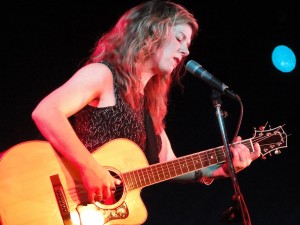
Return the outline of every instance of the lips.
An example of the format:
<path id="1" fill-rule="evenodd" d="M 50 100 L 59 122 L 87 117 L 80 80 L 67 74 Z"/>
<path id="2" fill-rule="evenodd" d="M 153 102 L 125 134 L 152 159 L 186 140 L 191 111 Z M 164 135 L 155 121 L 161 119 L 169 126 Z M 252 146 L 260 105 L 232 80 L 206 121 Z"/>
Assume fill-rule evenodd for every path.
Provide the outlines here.
<path id="1" fill-rule="evenodd" d="M 175 57 L 173 58 L 176 64 L 176 66 L 180 63 L 180 59 Z"/>

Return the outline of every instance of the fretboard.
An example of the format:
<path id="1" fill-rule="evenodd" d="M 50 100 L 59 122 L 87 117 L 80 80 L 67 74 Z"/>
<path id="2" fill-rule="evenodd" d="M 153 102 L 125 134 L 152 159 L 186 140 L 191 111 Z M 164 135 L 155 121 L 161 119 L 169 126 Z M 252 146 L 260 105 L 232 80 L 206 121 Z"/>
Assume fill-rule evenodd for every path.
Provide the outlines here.
<path id="1" fill-rule="evenodd" d="M 222 163 L 226 161 L 226 154 L 224 146 L 210 149 L 178 158 L 177 159 L 161 163 L 154 164 L 144 168 L 128 172 L 123 174 L 123 178 L 126 184 L 127 189 L 131 190 L 144 187 L 174 178 L 178 176 L 210 166 Z M 241 142 L 248 147 L 250 151 L 253 151 L 253 146 L 250 138 Z"/>

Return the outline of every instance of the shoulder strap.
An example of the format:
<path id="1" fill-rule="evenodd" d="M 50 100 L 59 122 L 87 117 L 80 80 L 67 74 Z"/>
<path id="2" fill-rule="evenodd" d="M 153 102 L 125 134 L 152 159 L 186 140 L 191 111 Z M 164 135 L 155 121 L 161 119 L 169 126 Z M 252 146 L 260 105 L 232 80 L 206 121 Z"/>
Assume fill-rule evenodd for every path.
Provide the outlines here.
<path id="1" fill-rule="evenodd" d="M 147 160 L 148 160 L 149 164 L 151 164 L 158 163 L 159 161 L 158 155 L 161 147 L 161 140 L 159 139 L 160 137 L 155 134 L 154 129 L 153 122 L 150 114 L 147 110 L 145 113 L 145 121 L 146 139 L 146 152 L 145 152 Z"/>

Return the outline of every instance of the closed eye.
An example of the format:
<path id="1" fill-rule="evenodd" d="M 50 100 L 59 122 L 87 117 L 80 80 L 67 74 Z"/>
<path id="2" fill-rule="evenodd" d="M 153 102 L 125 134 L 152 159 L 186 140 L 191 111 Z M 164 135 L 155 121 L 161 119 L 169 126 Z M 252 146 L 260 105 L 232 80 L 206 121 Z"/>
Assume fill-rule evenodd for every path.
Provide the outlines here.
<path id="1" fill-rule="evenodd" d="M 176 38 L 176 39 L 180 44 L 182 40 L 180 38 Z"/>

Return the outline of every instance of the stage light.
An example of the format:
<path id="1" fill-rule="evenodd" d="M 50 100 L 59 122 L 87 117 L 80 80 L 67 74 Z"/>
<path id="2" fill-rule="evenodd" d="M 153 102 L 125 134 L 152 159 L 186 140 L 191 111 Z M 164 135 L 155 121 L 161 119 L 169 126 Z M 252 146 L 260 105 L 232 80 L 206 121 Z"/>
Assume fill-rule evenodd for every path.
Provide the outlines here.
<path id="1" fill-rule="evenodd" d="M 272 53 L 272 61 L 275 67 L 280 71 L 286 73 L 290 72 L 295 68 L 296 64 L 296 58 L 294 52 L 288 47 L 284 45 L 280 45 L 276 47 L 275 47 Z"/>

